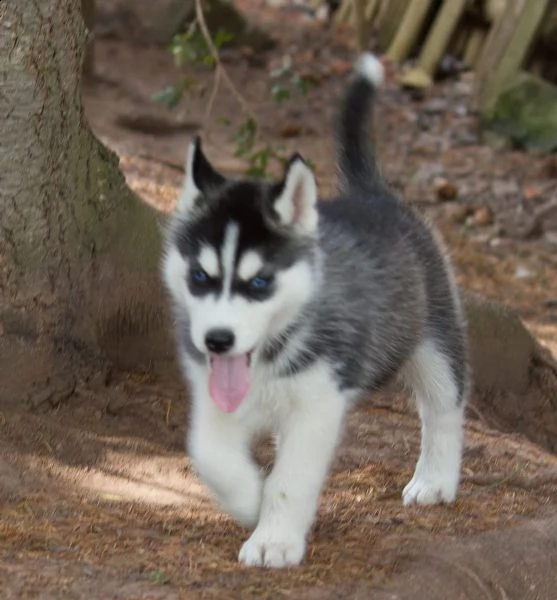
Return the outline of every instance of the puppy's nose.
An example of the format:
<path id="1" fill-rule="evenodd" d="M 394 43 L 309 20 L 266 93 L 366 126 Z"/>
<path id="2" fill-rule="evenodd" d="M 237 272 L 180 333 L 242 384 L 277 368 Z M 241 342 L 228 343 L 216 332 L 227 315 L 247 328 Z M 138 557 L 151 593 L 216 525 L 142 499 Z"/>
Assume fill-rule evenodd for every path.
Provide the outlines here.
<path id="1" fill-rule="evenodd" d="M 212 329 L 206 334 L 205 343 L 209 351 L 218 354 L 222 354 L 228 352 L 232 347 L 234 345 L 235 339 L 234 333 L 230 330 L 226 329 Z"/>

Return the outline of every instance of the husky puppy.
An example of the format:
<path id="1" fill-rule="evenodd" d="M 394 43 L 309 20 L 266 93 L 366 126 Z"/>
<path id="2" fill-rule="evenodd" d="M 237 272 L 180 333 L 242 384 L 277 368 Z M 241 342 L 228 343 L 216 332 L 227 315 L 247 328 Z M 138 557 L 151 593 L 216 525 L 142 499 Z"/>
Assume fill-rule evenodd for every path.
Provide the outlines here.
<path id="1" fill-rule="evenodd" d="M 306 537 L 316 515 L 320 492 L 340 437 L 346 410 L 399 373 L 415 395 L 422 424 L 421 450 L 414 475 L 401 494 L 405 505 L 454 501 L 458 486 L 463 439 L 463 410 L 469 386 L 464 317 L 450 268 L 432 233 L 410 208 L 389 192 L 378 171 L 369 140 L 368 125 L 372 102 L 384 75 L 380 61 L 366 53 L 360 57 L 342 103 L 338 126 L 339 198 L 318 203 L 315 176 L 299 154 L 291 157 L 282 180 L 274 183 L 228 179 L 215 170 L 204 155 L 198 138 L 189 146 L 185 182 L 167 232 L 162 274 L 173 303 L 180 360 L 193 399 L 187 447 L 194 467 L 225 511 L 240 523 L 255 529 L 238 554 L 242 564 L 277 567 L 300 564 L 305 553 Z M 260 432 L 270 432 L 276 436 L 276 458 L 272 472 L 265 478 L 250 456 L 250 444 Z"/>

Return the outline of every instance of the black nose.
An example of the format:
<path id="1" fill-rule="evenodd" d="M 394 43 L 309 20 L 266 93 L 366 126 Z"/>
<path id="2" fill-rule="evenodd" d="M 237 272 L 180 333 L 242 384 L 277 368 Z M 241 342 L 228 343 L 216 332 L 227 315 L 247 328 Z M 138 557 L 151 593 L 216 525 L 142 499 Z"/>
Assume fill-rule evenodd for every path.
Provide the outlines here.
<path id="1" fill-rule="evenodd" d="M 233 332 L 227 329 L 213 329 L 206 334 L 205 343 L 209 351 L 218 354 L 223 354 L 230 350 L 234 344 L 235 338 Z"/>

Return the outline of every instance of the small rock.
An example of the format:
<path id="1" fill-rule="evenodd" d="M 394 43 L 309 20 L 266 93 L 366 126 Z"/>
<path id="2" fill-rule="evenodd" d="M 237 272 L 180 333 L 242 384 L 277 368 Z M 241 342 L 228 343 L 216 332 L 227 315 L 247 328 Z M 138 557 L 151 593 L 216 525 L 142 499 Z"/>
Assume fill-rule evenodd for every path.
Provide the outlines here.
<path id="1" fill-rule="evenodd" d="M 518 184 L 515 180 L 511 179 L 502 180 L 498 179 L 493 182 L 492 187 L 492 192 L 494 196 L 499 197 L 511 196 L 519 194 L 520 188 Z"/>
<path id="2" fill-rule="evenodd" d="M 453 112 L 456 116 L 461 117 L 465 117 L 468 113 L 468 107 L 464 104 L 460 103 L 462 104 L 458 104 L 453 108 Z"/>
<path id="3" fill-rule="evenodd" d="M 459 81 L 454 84 L 454 90 L 457 95 L 465 96 L 469 96 L 472 92 L 473 86 L 472 80 L 467 78 L 464 74 Z"/>
<path id="4" fill-rule="evenodd" d="M 442 58 L 438 66 L 438 76 L 443 78 L 452 77 L 466 69 L 465 65 L 463 61 L 449 54 L 445 54 Z"/>
<path id="5" fill-rule="evenodd" d="M 474 224 L 481 227 L 491 225 L 493 222 L 494 216 L 492 210 L 487 206 L 482 206 L 474 211 L 472 219 Z"/>
<path id="6" fill-rule="evenodd" d="M 477 145 L 479 142 L 478 134 L 470 130 L 458 131 L 459 130 L 452 132 L 451 136 L 454 144 L 461 146 L 468 146 Z"/>
<path id="7" fill-rule="evenodd" d="M 544 237 L 545 241 L 546 241 L 552 244 L 557 245 L 557 232 L 555 231 L 549 231 L 545 232 Z"/>
<path id="8" fill-rule="evenodd" d="M 525 279 L 530 278 L 533 274 L 529 269 L 521 265 L 518 265 L 515 272 L 515 277 L 518 279 Z"/>
<path id="9" fill-rule="evenodd" d="M 443 166 L 436 162 L 431 163 L 425 163 L 421 165 L 412 178 L 417 182 L 428 182 L 432 180 L 432 178 L 439 176 L 443 171 Z"/>
<path id="10" fill-rule="evenodd" d="M 480 245 L 484 245 L 489 244 L 491 237 L 491 233 L 487 232 L 482 232 L 484 233 L 476 233 L 469 239 L 473 242 Z"/>
<path id="11" fill-rule="evenodd" d="M 412 154 L 416 154 L 421 155 L 421 158 L 428 156 L 437 158 L 439 155 L 439 141 L 438 137 L 430 133 L 422 131 L 414 142 L 412 148 L 411 147 Z"/>
<path id="12" fill-rule="evenodd" d="M 445 178 L 441 177 L 436 177 L 433 181 L 433 186 L 436 193 L 437 198 L 441 201 L 448 201 L 456 199 L 458 195 L 458 190 L 457 186 Z"/>
<path id="13" fill-rule="evenodd" d="M 422 107 L 423 111 L 428 114 L 439 114 L 444 112 L 447 110 L 449 103 L 446 98 L 433 98 L 424 103 Z"/>

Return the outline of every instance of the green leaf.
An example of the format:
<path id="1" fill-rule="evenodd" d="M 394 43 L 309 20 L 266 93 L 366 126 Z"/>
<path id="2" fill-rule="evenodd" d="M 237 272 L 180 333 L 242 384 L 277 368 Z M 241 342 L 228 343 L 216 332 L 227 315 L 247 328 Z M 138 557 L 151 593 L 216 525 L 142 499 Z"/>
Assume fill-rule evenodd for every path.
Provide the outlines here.
<path id="1" fill-rule="evenodd" d="M 221 28 L 219 28 L 214 37 L 213 42 L 217 50 L 218 50 L 226 43 L 234 40 L 236 36 L 232 33 L 225 30 Z"/>
<path id="2" fill-rule="evenodd" d="M 274 100 L 279 103 L 291 97 L 290 91 L 287 87 L 282 84 L 277 84 L 272 87 L 271 92 Z"/>
<path id="3" fill-rule="evenodd" d="M 178 105 L 183 95 L 183 89 L 180 87 L 172 86 L 168 86 L 163 89 L 153 93 L 151 97 L 156 102 L 163 104 L 167 109 L 171 109 Z"/>
<path id="4" fill-rule="evenodd" d="M 269 73 L 269 77 L 272 78 L 278 78 L 282 76 L 285 72 L 285 70 L 282 65 L 272 70 Z"/>
<path id="5" fill-rule="evenodd" d="M 211 66 L 215 65 L 215 60 L 212 55 L 205 39 L 195 20 L 185 33 L 177 34 L 173 37 L 172 41 L 169 46 L 169 50 L 173 57 L 176 66 L 181 67 L 187 64 L 207 64 Z M 222 32 L 220 38 L 226 40 L 226 32 Z"/>
<path id="6" fill-rule="evenodd" d="M 257 130 L 257 124 L 252 118 L 248 118 L 239 128 L 234 138 L 238 146 L 238 147 L 235 153 L 236 156 L 242 156 L 251 150 L 254 144 Z"/>
<path id="7" fill-rule="evenodd" d="M 270 158 L 272 154 L 272 150 L 269 145 L 251 155 L 250 160 L 250 166 L 246 174 L 253 176 L 258 177 L 263 177 L 267 174 L 267 170 Z"/>
<path id="8" fill-rule="evenodd" d="M 150 581 L 164 585 L 169 584 L 170 582 L 170 577 L 161 571 L 150 571 L 147 576 Z"/>
<path id="9" fill-rule="evenodd" d="M 313 83 L 309 78 L 301 76 L 297 72 L 291 77 L 291 82 L 295 89 L 305 95 L 314 87 Z"/>

